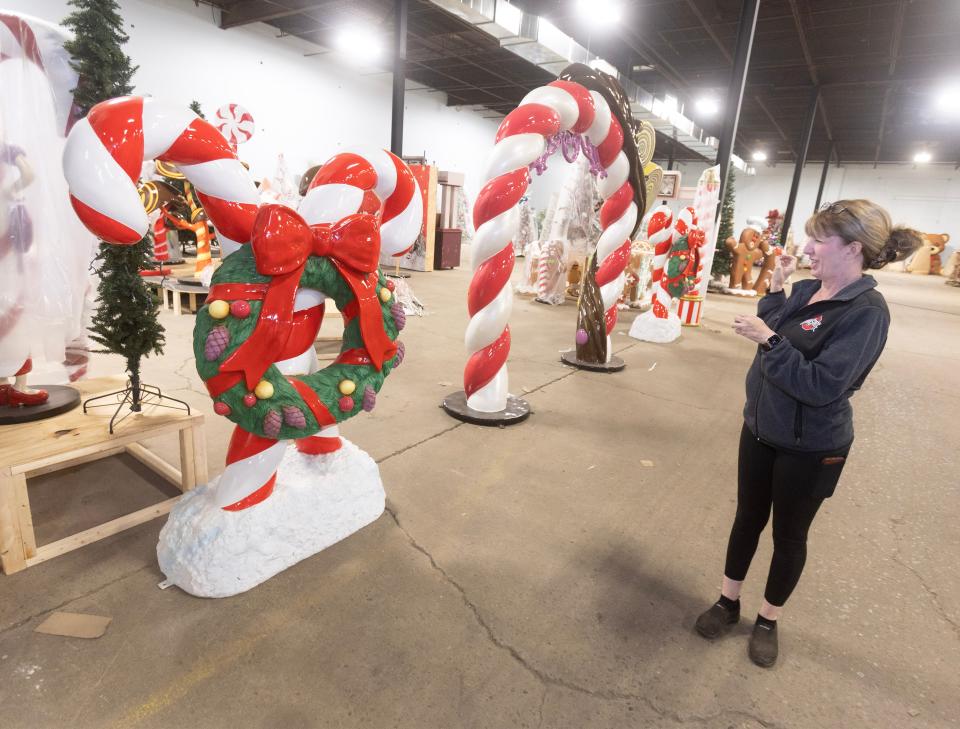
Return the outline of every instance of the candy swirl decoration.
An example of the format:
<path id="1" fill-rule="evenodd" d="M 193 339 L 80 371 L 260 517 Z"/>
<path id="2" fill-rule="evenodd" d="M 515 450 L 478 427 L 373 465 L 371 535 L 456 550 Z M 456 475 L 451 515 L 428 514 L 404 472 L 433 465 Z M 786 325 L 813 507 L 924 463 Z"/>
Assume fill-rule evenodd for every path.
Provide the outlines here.
<path id="1" fill-rule="evenodd" d="M 229 103 L 218 108 L 215 115 L 216 119 L 216 127 L 235 151 L 238 144 L 246 142 L 252 137 L 255 131 L 255 122 L 251 113 L 239 104 Z"/>

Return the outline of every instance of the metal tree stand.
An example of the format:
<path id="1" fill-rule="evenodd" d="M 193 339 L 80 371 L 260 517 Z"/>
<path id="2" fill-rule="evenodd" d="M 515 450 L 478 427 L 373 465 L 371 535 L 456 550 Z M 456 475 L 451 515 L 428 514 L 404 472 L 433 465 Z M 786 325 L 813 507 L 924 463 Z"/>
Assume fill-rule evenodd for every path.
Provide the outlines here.
<path id="1" fill-rule="evenodd" d="M 90 398 L 83 402 L 83 412 L 87 414 L 88 408 L 109 407 L 117 403 L 116 409 L 109 423 L 109 434 L 113 434 L 116 426 L 132 413 L 141 412 L 144 405 L 156 406 L 179 410 L 185 410 L 188 415 L 191 413 L 190 406 L 184 401 L 163 394 L 157 386 L 140 383 L 139 376 L 135 375 L 129 379 L 124 389 Z M 126 404 L 130 405 L 129 411 L 117 419 Z M 107 402 L 91 405 L 94 401 L 105 400 L 113 397 L 112 402 Z"/>

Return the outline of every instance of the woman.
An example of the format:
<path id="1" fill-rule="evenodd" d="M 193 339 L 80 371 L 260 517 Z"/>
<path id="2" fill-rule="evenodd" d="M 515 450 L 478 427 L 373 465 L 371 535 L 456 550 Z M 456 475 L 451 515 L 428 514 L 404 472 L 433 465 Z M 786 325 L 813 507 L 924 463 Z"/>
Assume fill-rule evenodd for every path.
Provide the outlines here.
<path id="1" fill-rule="evenodd" d="M 736 315 L 733 331 L 760 345 L 746 379 L 747 396 L 739 448 L 737 511 L 729 539 L 720 599 L 696 621 L 696 630 L 706 638 L 717 638 L 739 621 L 741 587 L 772 508 L 774 549 L 763 601 L 750 639 L 749 656 L 759 666 L 772 667 L 778 656 L 777 621 L 803 570 L 808 529 L 823 500 L 833 494 L 853 441 L 851 395 L 860 388 L 884 348 L 889 324 L 889 312 L 874 278 L 862 272 L 901 259 L 922 242 L 916 231 L 893 227 L 886 211 L 868 200 L 845 200 L 823 206 L 805 225 L 808 240 L 803 251 L 810 257 L 813 279 L 796 282 L 788 299 L 782 286 L 796 269 L 796 257 L 783 255 L 773 275 L 768 295 L 759 301 L 758 316 Z"/>

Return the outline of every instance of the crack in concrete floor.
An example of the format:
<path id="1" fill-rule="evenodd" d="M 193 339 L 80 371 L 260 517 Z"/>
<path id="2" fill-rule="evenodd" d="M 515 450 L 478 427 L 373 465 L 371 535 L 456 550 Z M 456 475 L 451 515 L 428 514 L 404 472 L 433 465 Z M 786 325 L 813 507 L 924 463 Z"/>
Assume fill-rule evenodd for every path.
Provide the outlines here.
<path id="1" fill-rule="evenodd" d="M 113 585 L 147 569 L 151 569 L 154 565 L 145 565 L 128 572 L 83 594 L 73 596 L 57 605 L 46 608 L 30 615 L 18 621 L 0 629 L 0 636 L 19 628 L 33 620 L 41 616 L 61 609 L 77 601 L 91 596 Z"/>
<path id="2" fill-rule="evenodd" d="M 659 706 L 651 699 L 643 695 L 607 690 L 593 689 L 562 677 L 554 675 L 534 665 L 513 646 L 498 636 L 482 615 L 478 607 L 468 596 L 466 590 L 441 567 L 427 549 L 420 544 L 401 523 L 395 509 L 389 506 L 385 509 L 412 548 L 421 553 L 443 580 L 457 592 L 465 606 L 493 645 L 510 655 L 517 664 L 540 682 L 546 688 L 539 710 L 539 727 L 544 721 L 543 711 L 546 703 L 547 689 L 552 686 L 606 701 L 632 701 L 642 703 L 658 716 L 681 725 L 692 723 L 705 724 L 723 717 L 750 719 L 769 729 L 778 729 L 778 724 L 743 711 L 725 710 L 707 716 L 693 715 L 684 716 L 677 712 L 672 712 Z"/>
<path id="3" fill-rule="evenodd" d="M 897 530 L 897 523 L 891 520 L 887 522 L 894 537 L 894 550 L 891 556 L 891 560 L 905 569 L 915 577 L 923 589 L 930 597 L 936 612 L 941 619 L 951 627 L 956 637 L 960 640 L 960 626 L 947 612 L 941 601 L 939 593 L 928 585 L 922 574 L 904 560 L 902 554 L 900 546 L 900 536 Z"/>

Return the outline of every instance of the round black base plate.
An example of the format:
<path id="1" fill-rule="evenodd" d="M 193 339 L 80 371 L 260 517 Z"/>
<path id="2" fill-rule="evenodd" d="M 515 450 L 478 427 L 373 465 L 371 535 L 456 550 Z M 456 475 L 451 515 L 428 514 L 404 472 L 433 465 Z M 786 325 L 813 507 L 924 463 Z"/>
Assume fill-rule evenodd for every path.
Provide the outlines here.
<path id="1" fill-rule="evenodd" d="M 610 361 L 606 363 L 596 363 L 584 361 L 577 358 L 575 349 L 566 351 L 561 353 L 561 361 L 576 368 L 590 371 L 611 373 L 622 371 L 626 366 L 623 360 L 615 355 L 611 357 Z"/>
<path id="2" fill-rule="evenodd" d="M 531 413 L 529 404 L 523 399 L 510 395 L 507 400 L 506 408 L 502 411 L 490 413 L 475 410 L 467 405 L 467 399 L 465 391 L 458 391 L 445 397 L 441 406 L 452 417 L 471 424 L 489 426 L 503 426 L 517 424 L 527 419 Z"/>
<path id="3" fill-rule="evenodd" d="M 49 396 L 47 402 L 41 405 L 29 406 L 0 406 L 0 425 L 16 424 L 41 420 L 55 416 L 71 410 L 80 404 L 80 393 L 72 387 L 53 385 L 30 385 L 34 389 L 42 389 L 47 391 Z"/>

